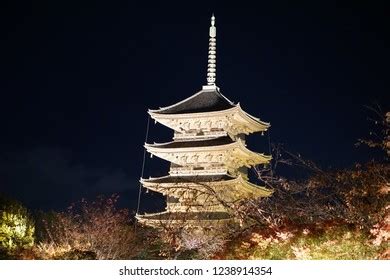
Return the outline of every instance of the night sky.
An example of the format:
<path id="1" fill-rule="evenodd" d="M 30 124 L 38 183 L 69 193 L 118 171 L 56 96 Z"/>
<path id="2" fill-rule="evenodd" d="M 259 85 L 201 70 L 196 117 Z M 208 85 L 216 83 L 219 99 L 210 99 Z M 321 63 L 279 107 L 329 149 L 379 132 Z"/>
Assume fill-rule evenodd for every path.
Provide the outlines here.
<path id="1" fill-rule="evenodd" d="M 286 148 L 316 162 L 323 168 L 349 167 L 358 162 L 364 162 L 375 156 L 371 150 L 354 146 L 358 138 L 368 137 L 370 125 L 366 118 L 371 114 L 364 106 L 379 103 L 385 111 L 389 106 L 389 8 L 376 1 L 333 5 L 328 1 L 318 4 L 300 4 L 275 1 L 254 1 L 254 5 L 243 1 L 203 2 L 199 1 L 161 2 L 157 4 L 147 1 L 41 1 L 0 3 L 0 93 L 0 191 L 20 200 L 33 209 L 62 209 L 70 203 L 83 197 L 92 198 L 99 194 L 120 193 L 122 206 L 135 209 L 142 162 L 148 108 L 152 109 L 173 104 L 197 92 L 206 82 L 208 35 L 211 13 L 215 12 L 217 31 L 217 84 L 229 99 L 240 104 L 249 113 L 271 123 L 271 142 L 284 144 Z M 154 157 L 146 161 L 145 177 L 166 175 L 168 164 Z M 152 122 L 148 142 L 164 142 L 173 137 L 170 130 Z M 267 137 L 252 135 L 249 140 L 250 149 L 261 152 L 268 152 Z M 150 210 L 158 205 L 152 194 L 143 195 L 142 209 Z"/>

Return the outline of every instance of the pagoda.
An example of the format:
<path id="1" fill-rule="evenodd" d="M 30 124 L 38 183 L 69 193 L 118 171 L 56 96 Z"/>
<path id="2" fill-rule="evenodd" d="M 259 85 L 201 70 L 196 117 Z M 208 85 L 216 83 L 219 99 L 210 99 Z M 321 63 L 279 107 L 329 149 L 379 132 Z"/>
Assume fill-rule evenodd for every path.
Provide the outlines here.
<path id="1" fill-rule="evenodd" d="M 215 18 L 213 14 L 209 34 L 207 82 L 201 90 L 188 98 L 170 106 L 148 111 L 151 118 L 174 131 L 173 141 L 165 143 L 144 144 L 147 152 L 162 159 L 170 162 L 169 175 L 155 178 L 141 178 L 140 183 L 149 190 L 163 194 L 166 198 L 166 208 L 163 212 L 139 215 L 135 215 L 139 222 L 148 226 L 157 227 L 171 226 L 210 227 L 218 227 L 234 220 L 230 209 L 231 205 L 243 199 L 265 197 L 270 196 L 272 191 L 264 187 L 249 182 L 247 169 L 253 166 L 270 163 L 271 156 L 254 152 L 248 149 L 245 142 L 245 137 L 252 133 L 266 131 L 271 125 L 249 114 L 242 109 L 239 103 L 235 104 L 223 95 L 216 83 L 216 35 Z"/>

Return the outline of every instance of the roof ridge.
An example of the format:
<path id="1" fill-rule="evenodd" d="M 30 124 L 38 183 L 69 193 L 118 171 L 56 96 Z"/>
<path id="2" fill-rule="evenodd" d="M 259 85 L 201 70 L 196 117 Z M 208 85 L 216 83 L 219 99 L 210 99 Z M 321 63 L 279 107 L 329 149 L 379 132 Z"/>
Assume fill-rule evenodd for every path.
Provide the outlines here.
<path id="1" fill-rule="evenodd" d="M 202 108 L 204 108 L 204 112 L 211 111 L 219 111 L 234 107 L 237 105 L 221 93 L 219 88 L 215 86 L 203 86 L 201 90 L 190 96 L 169 106 L 163 107 L 158 108 L 160 109 L 148 109 L 149 114 L 152 113 L 160 113 L 164 114 L 168 111 L 173 110 L 172 114 L 189 113 L 193 111 L 198 111 L 202 112 Z M 206 95 L 205 97 L 201 97 L 202 95 Z M 214 107 L 214 109 L 211 108 Z"/>

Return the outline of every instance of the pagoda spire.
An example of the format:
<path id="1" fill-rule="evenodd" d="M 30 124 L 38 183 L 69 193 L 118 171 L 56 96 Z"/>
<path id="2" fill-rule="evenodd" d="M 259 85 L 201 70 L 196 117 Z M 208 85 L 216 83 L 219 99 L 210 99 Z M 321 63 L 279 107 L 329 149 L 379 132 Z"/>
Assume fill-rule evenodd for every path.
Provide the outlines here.
<path id="1" fill-rule="evenodd" d="M 211 25 L 209 31 L 209 40 L 208 59 L 207 80 L 207 84 L 210 85 L 215 85 L 216 79 L 216 34 L 215 19 L 214 14 L 212 14 L 211 21 Z"/>

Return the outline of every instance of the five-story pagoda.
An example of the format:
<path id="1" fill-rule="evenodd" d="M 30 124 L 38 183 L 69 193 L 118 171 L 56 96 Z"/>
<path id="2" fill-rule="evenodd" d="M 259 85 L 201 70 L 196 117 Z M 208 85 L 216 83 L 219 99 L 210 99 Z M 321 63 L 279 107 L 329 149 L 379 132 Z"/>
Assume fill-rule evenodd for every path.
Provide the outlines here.
<path id="1" fill-rule="evenodd" d="M 145 179 L 141 178 L 140 182 L 145 188 L 164 194 L 167 199 L 166 211 L 159 213 L 136 215 L 139 222 L 152 227 L 175 226 L 217 227 L 232 220 L 232 216 L 229 210 L 229 205 L 245 198 L 267 197 L 272 194 L 271 190 L 256 185 L 248 181 L 247 169 L 255 165 L 266 164 L 270 161 L 271 157 L 260 153 L 253 152 L 246 147 L 245 136 L 251 133 L 266 131 L 270 125 L 247 113 L 241 108 L 239 103 L 235 104 L 221 94 L 220 90 L 216 85 L 216 37 L 215 16 L 211 20 L 208 57 L 207 84 L 198 92 L 190 97 L 170 106 L 148 111 L 151 118 L 174 131 L 173 141 L 166 143 L 145 144 L 146 151 L 171 163 L 169 175 L 162 177 Z"/>

